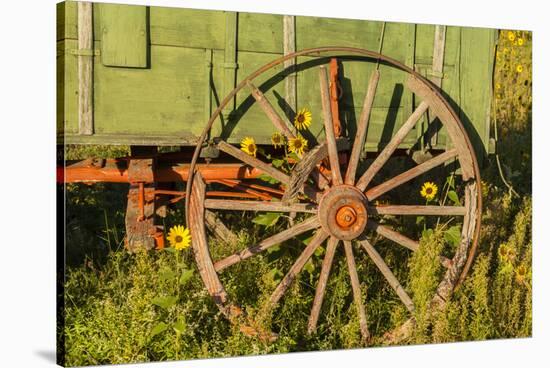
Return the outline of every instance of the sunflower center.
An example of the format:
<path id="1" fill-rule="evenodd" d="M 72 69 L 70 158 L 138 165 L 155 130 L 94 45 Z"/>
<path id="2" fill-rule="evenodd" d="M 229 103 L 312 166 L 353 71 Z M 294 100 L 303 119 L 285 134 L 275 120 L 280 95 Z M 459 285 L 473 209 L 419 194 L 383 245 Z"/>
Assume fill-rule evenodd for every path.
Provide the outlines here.
<path id="1" fill-rule="evenodd" d="M 256 149 L 256 148 L 255 144 L 250 144 L 248 145 L 248 149 L 250 152 L 254 152 Z"/>
<path id="2" fill-rule="evenodd" d="M 305 116 L 301 114 L 299 116 L 298 114 L 297 120 L 298 122 L 303 123 L 305 120 Z"/>
<path id="3" fill-rule="evenodd" d="M 175 238 L 175 242 L 178 243 L 179 243 L 183 241 L 183 237 L 179 235 L 178 234 Z"/>
<path id="4" fill-rule="evenodd" d="M 426 188 L 426 193 L 429 195 L 433 193 L 433 189 L 431 187 L 427 187 L 429 188 Z"/>
<path id="5" fill-rule="evenodd" d="M 302 142 L 300 140 L 296 140 L 294 143 L 295 148 L 297 148 L 298 149 L 302 147 Z"/>

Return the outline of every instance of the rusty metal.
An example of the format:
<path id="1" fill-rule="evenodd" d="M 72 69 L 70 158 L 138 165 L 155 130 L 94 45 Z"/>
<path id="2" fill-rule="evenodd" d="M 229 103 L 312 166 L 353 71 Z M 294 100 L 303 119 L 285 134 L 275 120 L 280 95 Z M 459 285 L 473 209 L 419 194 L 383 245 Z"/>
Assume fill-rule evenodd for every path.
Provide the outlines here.
<path id="1" fill-rule="evenodd" d="M 144 184 L 145 183 L 142 182 L 138 183 L 138 200 L 139 212 L 140 214 L 138 218 L 138 221 L 143 221 L 145 217 L 144 210 L 145 203 L 144 196 L 145 198 L 144 191 Z"/>
<path id="2" fill-rule="evenodd" d="M 336 138 L 340 137 L 342 133 L 341 123 L 339 117 L 339 108 L 338 101 L 342 91 L 339 86 L 338 73 L 338 63 L 336 58 L 331 58 L 329 65 L 329 75 L 330 101 L 330 105 L 332 114 L 334 134 Z"/>
<path id="3" fill-rule="evenodd" d="M 107 159 L 103 167 L 99 167 L 90 165 L 86 165 L 82 162 L 73 163 L 66 167 L 57 167 L 57 179 L 59 183 L 87 183 L 100 182 L 127 183 L 131 182 L 128 175 L 127 159 Z M 229 179 L 237 180 L 258 178 L 264 172 L 241 163 L 233 164 L 199 164 L 197 166 L 205 180 L 214 180 Z M 154 174 L 154 182 L 184 182 L 188 180 L 189 164 L 182 164 L 170 166 L 162 166 L 159 164 L 155 169 Z M 145 180 L 145 184 L 153 182 L 151 178 L 151 182 Z"/>
<path id="4" fill-rule="evenodd" d="M 368 218 L 367 207 L 367 200 L 364 194 L 354 186 L 348 185 L 338 185 L 332 187 L 324 193 L 319 203 L 318 215 L 322 228 L 331 235 L 341 240 L 351 240 L 355 239 L 362 234 L 366 226 Z"/>

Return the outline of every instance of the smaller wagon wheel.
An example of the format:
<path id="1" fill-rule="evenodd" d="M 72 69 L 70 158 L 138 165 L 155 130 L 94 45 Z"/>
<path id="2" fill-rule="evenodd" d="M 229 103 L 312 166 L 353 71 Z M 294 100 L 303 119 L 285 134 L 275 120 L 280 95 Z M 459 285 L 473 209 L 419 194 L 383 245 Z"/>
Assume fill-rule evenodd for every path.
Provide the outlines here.
<path id="1" fill-rule="evenodd" d="M 327 71 L 324 65 L 319 66 L 319 78 L 325 136 L 325 140 L 305 154 L 289 174 L 221 140 L 217 140 L 218 149 L 250 167 L 248 174 L 252 179 L 255 173 L 267 174 L 282 184 L 283 190 L 273 194 L 277 201 L 269 200 L 253 193 L 251 199 L 219 199 L 208 196 L 205 179 L 197 172 L 190 176 L 186 206 L 188 224 L 193 235 L 193 247 L 201 276 L 209 292 L 224 315 L 233 320 L 241 311 L 232 303 L 219 277 L 219 273 L 225 272 L 232 266 L 299 235 L 314 230 L 314 236 L 295 261 L 269 298 L 271 306 L 278 303 L 318 247 L 327 243 L 308 323 L 308 332 L 315 332 L 332 264 L 338 247 L 343 246 L 362 335 L 366 342 L 370 337 L 367 321 L 368 312 L 361 291 L 353 246 L 354 242 L 368 255 L 411 314 L 414 310 L 413 300 L 367 237 L 367 233 L 375 233 L 413 252 L 419 250 L 419 242 L 381 223 L 384 216 L 449 216 L 462 218 L 461 239 L 452 258 L 439 257 L 447 268 L 432 301 L 440 305 L 448 299 L 459 280 L 468 271 L 476 246 L 480 226 L 481 204 L 479 171 L 470 141 L 456 114 L 435 87 L 413 70 L 390 58 L 367 50 L 341 47 L 305 50 L 280 58 L 264 66 L 246 78 L 224 99 L 207 124 L 197 146 L 189 173 L 193 173 L 200 149 L 213 123 L 227 103 L 242 89 L 246 87 L 274 126 L 290 140 L 295 137 L 288 122 L 278 114 L 266 97 L 252 82 L 256 77 L 288 59 L 300 56 L 325 56 L 361 55 L 371 61 L 381 61 L 408 74 L 406 85 L 421 101 L 417 107 L 364 172 L 358 172 L 374 98 L 380 78 L 380 72 L 375 68 L 369 81 L 355 137 L 350 137 L 351 149 L 347 163 L 342 164 L 339 158 L 343 138 L 335 138 Z M 305 214 L 303 220 L 278 233 L 222 259 L 212 260 L 204 223 L 205 210 L 263 211 Z M 376 203 L 376 199 L 407 183 L 432 169 L 452 160 L 458 160 L 464 185 L 463 205 L 450 206 L 393 204 L 381 205 Z M 446 151 L 377 185 L 373 185 L 373 179 L 387 162 L 420 118 L 428 109 L 439 118 L 452 143 Z M 328 161 L 328 170 L 321 164 L 322 160 Z"/>

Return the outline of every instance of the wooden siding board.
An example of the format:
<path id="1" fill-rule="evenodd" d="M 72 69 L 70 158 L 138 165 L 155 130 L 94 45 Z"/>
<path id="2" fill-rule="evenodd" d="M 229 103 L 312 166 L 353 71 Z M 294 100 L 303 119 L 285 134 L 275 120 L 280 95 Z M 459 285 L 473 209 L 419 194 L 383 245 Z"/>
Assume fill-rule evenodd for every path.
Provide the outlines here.
<path id="1" fill-rule="evenodd" d="M 100 134 L 129 134 L 174 135 L 184 138 L 200 134 L 204 123 L 204 95 L 207 91 L 204 57 L 204 50 L 157 46 L 152 45 L 151 50 L 151 69 L 114 68 L 106 67 L 96 61 L 94 77 L 96 86 L 95 97 L 96 131 Z"/>
<path id="2" fill-rule="evenodd" d="M 89 137 L 91 142 L 127 142 L 174 144 L 174 136 L 182 141 L 193 142 L 204 126 L 206 113 L 205 96 L 208 92 L 204 48 L 213 49 L 212 88 L 211 111 L 223 99 L 225 22 L 225 12 L 157 7 L 150 7 L 149 13 L 151 49 L 151 69 L 133 71 L 122 68 L 108 68 L 95 62 L 95 93 L 97 138 Z M 473 28 L 468 36 L 461 27 L 447 27 L 444 67 L 443 89 L 469 116 L 474 116 L 475 128 L 484 142 L 488 141 L 488 128 L 486 122 L 486 109 L 490 101 L 482 95 L 491 79 L 488 35 L 481 44 L 477 35 L 486 31 Z M 378 50 L 382 22 L 304 17 L 296 17 L 296 49 L 330 45 L 342 45 Z M 239 68 L 237 72 L 237 82 L 258 67 L 282 54 L 282 15 L 240 13 L 237 44 Z M 76 49 L 76 2 L 67 2 L 57 10 L 65 9 L 62 25 L 58 23 L 58 43 L 64 68 L 64 72 L 58 71 L 57 77 L 63 91 L 63 106 L 58 106 L 58 128 L 62 125 L 69 136 L 77 132 L 77 111 L 76 56 L 69 51 Z M 381 84 L 374 101 L 373 120 L 366 143 L 367 151 L 379 145 L 382 137 L 397 130 L 405 117 L 403 97 L 396 98 L 395 83 L 400 85 L 402 81 L 395 70 L 381 65 Z M 358 62 L 344 61 L 342 81 L 351 83 L 351 92 L 346 94 L 341 102 L 343 113 L 351 125 L 353 116 L 358 116 L 372 66 L 360 66 Z M 311 136 L 322 135 L 317 69 L 297 75 L 297 107 L 309 106 L 315 116 Z M 253 105 L 231 130 L 231 141 L 236 142 L 246 135 L 256 135 L 261 143 L 268 143 L 273 127 L 261 110 Z M 410 61 L 410 46 L 404 44 L 404 39 L 411 41 L 410 24 L 387 23 L 383 52 L 401 61 Z M 433 26 L 419 24 L 416 28 L 415 63 L 431 65 L 433 48 Z M 284 114 L 272 89 L 265 93 L 280 114 Z M 476 40 L 479 53 L 468 51 L 465 41 L 468 37 Z M 249 97 L 249 91 L 243 91 L 237 97 L 237 108 Z M 97 31 L 101 23 L 100 14 L 94 8 L 94 25 Z M 395 123 L 382 134 L 390 111 Z M 281 80 L 274 90 L 284 97 L 284 84 Z M 259 78 L 255 83 L 259 88 L 271 74 Z M 440 135 L 438 147 L 445 147 L 445 132 Z M 101 48 L 101 33 L 96 33 L 96 49 Z M 214 136 L 222 131 L 221 124 L 216 122 Z M 480 99 L 467 93 L 477 88 Z M 412 131 L 405 142 L 412 142 Z M 80 142 L 89 142 L 85 139 L 74 138 Z"/>
<path id="3" fill-rule="evenodd" d="M 243 51 L 267 53 L 283 54 L 283 16 L 279 15 L 264 14 L 246 13 L 241 12 L 239 15 L 238 40 L 238 47 L 239 51 Z"/>
<path id="4" fill-rule="evenodd" d="M 151 44 L 158 45 L 164 45 L 194 48 L 223 49 L 225 37 L 225 14 L 221 11 L 216 11 L 189 9 L 185 9 L 162 7 L 150 7 L 150 26 Z"/>
<path id="5" fill-rule="evenodd" d="M 143 68 L 147 67 L 147 41 L 148 37 L 147 16 L 147 8 L 144 6 L 133 6 L 109 4 L 98 4 L 100 8 L 101 30 L 101 60 L 104 65 L 109 66 Z"/>

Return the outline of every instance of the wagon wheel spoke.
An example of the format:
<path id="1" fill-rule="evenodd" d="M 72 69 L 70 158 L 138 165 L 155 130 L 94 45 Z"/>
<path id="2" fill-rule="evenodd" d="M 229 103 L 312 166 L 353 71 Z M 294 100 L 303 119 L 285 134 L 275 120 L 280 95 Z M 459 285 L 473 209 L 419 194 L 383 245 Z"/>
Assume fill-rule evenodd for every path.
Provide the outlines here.
<path id="1" fill-rule="evenodd" d="M 345 184 L 354 185 L 356 173 L 360 155 L 364 147 L 369 119 L 380 75 L 379 69 L 375 69 L 371 76 L 359 120 L 357 124 L 357 130 L 351 154 L 349 158 L 347 171 L 345 177 Z"/>
<path id="2" fill-rule="evenodd" d="M 326 67 L 322 65 L 319 70 L 319 74 L 321 97 L 324 125 L 330 165 L 333 185 L 342 184 L 342 178 L 340 170 L 338 152 L 334 133 L 333 122 L 330 99 L 330 92 L 328 83 L 328 79 Z"/>
<path id="3" fill-rule="evenodd" d="M 306 220 L 263 240 L 257 244 L 235 253 L 221 260 L 217 261 L 214 265 L 215 270 L 219 272 L 226 268 L 242 261 L 264 251 L 269 248 L 299 235 L 310 230 L 317 229 L 320 225 L 317 216 L 312 216 Z"/>
<path id="4" fill-rule="evenodd" d="M 365 308 L 363 304 L 360 285 L 355 261 L 353 253 L 351 241 L 344 241 L 344 248 L 345 250 L 347 263 L 351 281 L 354 300 L 359 318 L 362 337 L 366 341 L 370 338 L 370 334 L 368 329 Z"/>
<path id="5" fill-rule="evenodd" d="M 283 173 L 272 166 L 256 158 L 229 144 L 224 141 L 219 141 L 217 146 L 221 151 L 226 153 L 253 167 L 254 167 L 264 172 L 275 179 L 283 183 L 288 185 L 290 180 L 289 176 Z"/>
<path id="6" fill-rule="evenodd" d="M 261 91 L 250 81 L 247 81 L 247 85 L 251 91 L 251 94 L 264 112 L 271 121 L 278 131 L 282 133 L 288 138 L 294 138 L 294 134 L 292 132 L 289 127 L 290 123 L 284 120 L 281 117 L 273 107 L 269 101 Z"/>
<path id="7" fill-rule="evenodd" d="M 270 304 L 273 305 L 277 304 L 280 299 L 294 280 L 305 264 L 311 257 L 320 244 L 329 236 L 323 229 L 319 229 L 316 233 L 313 238 L 304 250 L 300 255 L 283 279 L 278 285 L 275 290 L 272 294 L 270 298 Z"/>
<path id="8" fill-rule="evenodd" d="M 325 293 L 327 283 L 335 253 L 339 240 L 333 236 L 328 241 L 326 253 L 324 257 L 320 274 L 316 289 L 315 296 L 308 323 L 308 333 L 312 333 L 316 331 L 317 324 Z"/>
<path id="9" fill-rule="evenodd" d="M 369 256 L 379 269 L 380 271 L 397 294 L 408 310 L 412 313 L 414 310 L 414 305 L 411 299 L 399 282 L 393 273 L 389 268 L 382 258 L 372 245 L 368 242 L 369 241 L 365 239 L 360 241 L 360 243 L 368 254 Z"/>
<path id="10" fill-rule="evenodd" d="M 374 231 L 378 234 L 396 243 L 413 251 L 418 250 L 419 246 L 418 242 L 386 226 L 380 224 L 374 221 L 369 220 L 367 223 L 368 228 Z"/>
<path id="11" fill-rule="evenodd" d="M 357 182 L 356 185 L 362 192 L 367 187 L 372 179 L 376 174 L 388 160 L 417 122 L 429 107 L 427 103 L 423 101 L 415 110 L 394 136 L 365 172 Z"/>
<path id="12" fill-rule="evenodd" d="M 381 205 L 377 206 L 369 206 L 368 211 L 369 215 L 416 215 L 439 216 L 462 216 L 466 215 L 466 207 L 462 206 L 444 206 L 428 205 L 424 206 L 420 205 Z"/>
<path id="13" fill-rule="evenodd" d="M 436 167 L 456 157 L 458 153 L 456 149 L 452 149 L 432 158 L 425 162 L 416 166 L 415 167 L 400 174 L 368 190 L 365 194 L 368 200 L 372 201 L 390 190 L 407 182 Z"/>
<path id="14" fill-rule="evenodd" d="M 383 225 L 377 223 L 373 221 L 369 221 L 367 225 L 370 229 L 376 231 L 380 235 L 396 243 L 413 251 L 417 251 L 419 247 L 419 242 L 409 238 L 406 236 Z M 439 256 L 440 263 L 446 268 L 450 268 L 452 264 L 452 260 L 444 256 Z"/>
<path id="15" fill-rule="evenodd" d="M 317 213 L 317 205 L 306 203 L 295 203 L 287 204 L 280 202 L 273 202 L 250 200 L 231 200 L 213 199 L 207 198 L 204 202 L 204 207 L 209 209 L 226 210 L 249 211 L 259 211 L 282 212 Z"/>
<path id="16" fill-rule="evenodd" d="M 293 199 L 299 192 L 306 182 L 309 176 L 313 177 L 321 189 L 329 183 L 323 175 L 322 175 L 317 167 L 318 163 L 328 155 L 328 146 L 326 142 L 322 142 L 304 155 L 300 161 L 296 164 L 290 177 L 290 183 L 288 188 L 283 197 L 283 201 L 287 201 Z M 317 196 L 320 192 L 307 185 L 304 188 L 307 195 L 313 198 L 312 194 Z M 345 139 L 340 138 L 336 140 L 337 149 L 340 150 L 345 149 L 347 143 Z"/>

